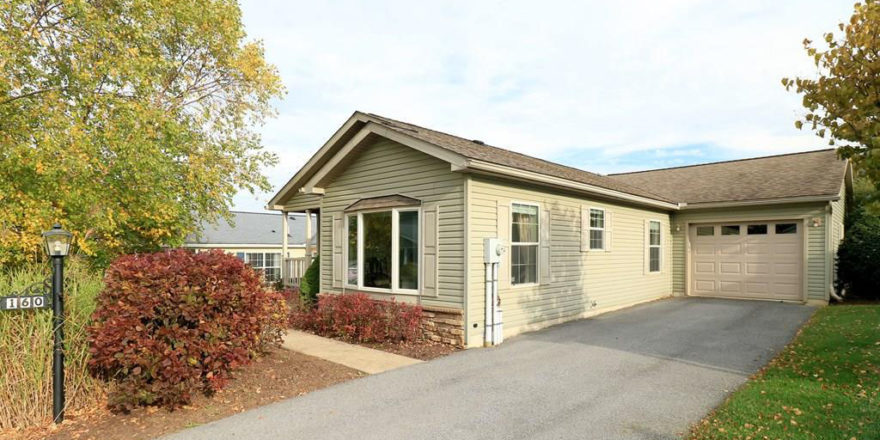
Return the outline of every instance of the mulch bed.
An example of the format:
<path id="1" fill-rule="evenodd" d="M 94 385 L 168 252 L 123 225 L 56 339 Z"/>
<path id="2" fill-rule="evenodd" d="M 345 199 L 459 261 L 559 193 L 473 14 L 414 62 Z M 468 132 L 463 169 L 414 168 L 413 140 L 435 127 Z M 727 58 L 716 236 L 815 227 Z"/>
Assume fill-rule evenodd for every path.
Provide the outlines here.
<path id="1" fill-rule="evenodd" d="M 426 361 L 447 355 L 462 349 L 446 344 L 438 343 L 430 341 L 418 341 L 416 342 L 394 342 L 372 343 L 360 343 L 360 345 L 396 354 Z"/>
<path id="2" fill-rule="evenodd" d="M 170 412 L 156 407 L 141 408 L 124 415 L 116 415 L 103 408 L 88 414 L 67 414 L 65 422 L 60 426 L 36 428 L 16 433 L 3 433 L 2 438 L 76 440 L 98 439 L 103 440 L 128 440 L 149 439 L 206 423 L 287 398 L 299 396 L 318 389 L 366 375 L 354 369 L 313 357 L 283 349 L 279 349 L 240 370 L 227 387 L 211 397 L 200 395 L 194 399 L 191 405 Z"/>

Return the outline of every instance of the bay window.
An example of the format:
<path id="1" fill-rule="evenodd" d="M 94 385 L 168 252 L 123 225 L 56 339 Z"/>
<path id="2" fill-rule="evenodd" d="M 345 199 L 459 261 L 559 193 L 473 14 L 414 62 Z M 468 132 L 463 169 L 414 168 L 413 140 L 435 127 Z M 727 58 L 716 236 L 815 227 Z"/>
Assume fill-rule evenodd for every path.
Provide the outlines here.
<path id="1" fill-rule="evenodd" d="M 398 208 L 389 210 L 354 213 L 346 215 L 346 240 L 345 249 L 346 285 L 351 288 L 399 293 L 416 293 L 419 288 L 419 212 L 417 208 Z"/>

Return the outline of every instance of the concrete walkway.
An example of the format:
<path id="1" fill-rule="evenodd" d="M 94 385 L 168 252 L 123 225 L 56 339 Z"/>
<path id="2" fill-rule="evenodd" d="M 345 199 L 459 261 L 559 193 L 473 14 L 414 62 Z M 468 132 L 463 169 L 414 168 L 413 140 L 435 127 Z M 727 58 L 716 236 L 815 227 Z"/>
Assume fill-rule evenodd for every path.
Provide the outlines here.
<path id="1" fill-rule="evenodd" d="M 323 359 L 336 363 L 370 374 L 375 374 L 405 366 L 421 363 L 421 360 L 411 358 L 395 354 L 338 341 L 295 330 L 289 330 L 284 337 L 282 346 L 287 349 Z"/>
<path id="2" fill-rule="evenodd" d="M 563 439 L 656 440 L 677 439 L 786 345 L 815 309 L 808 306 L 757 301 L 681 298 L 655 302 L 514 337 L 497 348 L 467 350 L 413 366 L 353 380 L 174 434 L 167 438 L 184 440 L 315 439 L 345 440 L 438 439 L 558 440 Z"/>

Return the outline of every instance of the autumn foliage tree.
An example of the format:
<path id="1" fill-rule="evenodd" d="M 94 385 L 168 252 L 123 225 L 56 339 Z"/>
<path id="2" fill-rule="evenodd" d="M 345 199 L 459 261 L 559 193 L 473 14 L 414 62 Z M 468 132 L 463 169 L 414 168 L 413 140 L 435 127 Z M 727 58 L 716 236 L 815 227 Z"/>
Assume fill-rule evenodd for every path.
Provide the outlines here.
<path id="1" fill-rule="evenodd" d="M 77 252 L 106 259 L 120 253 L 155 248 L 162 244 L 177 244 L 197 226 L 197 219 L 215 220 L 227 214 L 233 196 L 240 190 L 267 190 L 268 184 L 260 169 L 277 161 L 274 155 L 263 150 L 255 128 L 274 112 L 269 102 L 284 92 L 275 68 L 265 61 L 261 44 L 246 40 L 239 6 L 236 0 L 8 0 L 0 3 L 0 265 L 38 258 L 40 233 L 57 221 L 74 233 Z"/>
<path id="2" fill-rule="evenodd" d="M 807 38 L 803 43 L 808 55 L 812 58 L 820 74 L 815 78 L 785 78 L 781 81 L 788 91 L 792 89 L 803 96 L 803 104 L 807 111 L 804 116 L 795 123 L 798 129 L 806 127 L 814 131 L 823 138 L 828 138 L 831 145 L 837 145 L 842 156 L 852 158 L 859 176 L 870 180 L 880 192 L 880 3 L 876 0 L 867 0 L 863 3 L 856 3 L 854 13 L 848 23 L 839 23 L 837 33 L 829 32 L 824 35 L 823 46 L 818 46 Z"/>

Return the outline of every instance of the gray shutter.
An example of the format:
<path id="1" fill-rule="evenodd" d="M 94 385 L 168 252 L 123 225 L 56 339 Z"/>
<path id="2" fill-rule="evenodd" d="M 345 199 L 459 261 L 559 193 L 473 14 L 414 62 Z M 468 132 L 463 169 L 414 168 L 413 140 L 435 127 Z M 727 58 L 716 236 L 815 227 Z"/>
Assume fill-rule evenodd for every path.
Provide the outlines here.
<path id="1" fill-rule="evenodd" d="M 540 219 L 540 232 L 539 259 L 540 271 L 539 280 L 540 284 L 548 284 L 552 281 L 551 276 L 550 251 L 551 247 L 551 214 L 549 209 L 542 209 Z"/>
<path id="2" fill-rule="evenodd" d="M 422 282 L 421 295 L 428 296 L 436 297 L 438 293 L 439 231 L 439 205 L 433 203 L 424 205 L 422 211 L 422 278 Z"/>
<path id="3" fill-rule="evenodd" d="M 342 288 L 344 272 L 343 256 L 344 226 L 342 214 L 333 214 L 332 228 L 332 286 L 335 288 Z"/>
<path id="4" fill-rule="evenodd" d="M 610 210 L 606 209 L 605 212 L 605 251 L 612 251 L 613 235 L 613 215 Z"/>
<path id="5" fill-rule="evenodd" d="M 643 243 L 643 274 L 649 274 L 650 254 L 650 220 L 644 220 Z"/>
<path id="6" fill-rule="evenodd" d="M 502 257 L 502 261 L 499 266 L 499 283 L 502 288 L 511 286 L 511 279 L 510 272 L 511 264 L 510 260 L 512 255 L 510 233 L 510 205 L 499 202 L 497 206 L 497 221 L 496 230 L 497 236 L 508 250 Z"/>
<path id="7" fill-rule="evenodd" d="M 590 212 L 588 207 L 581 207 L 581 242 L 580 246 L 581 252 L 588 252 L 590 249 Z"/>

